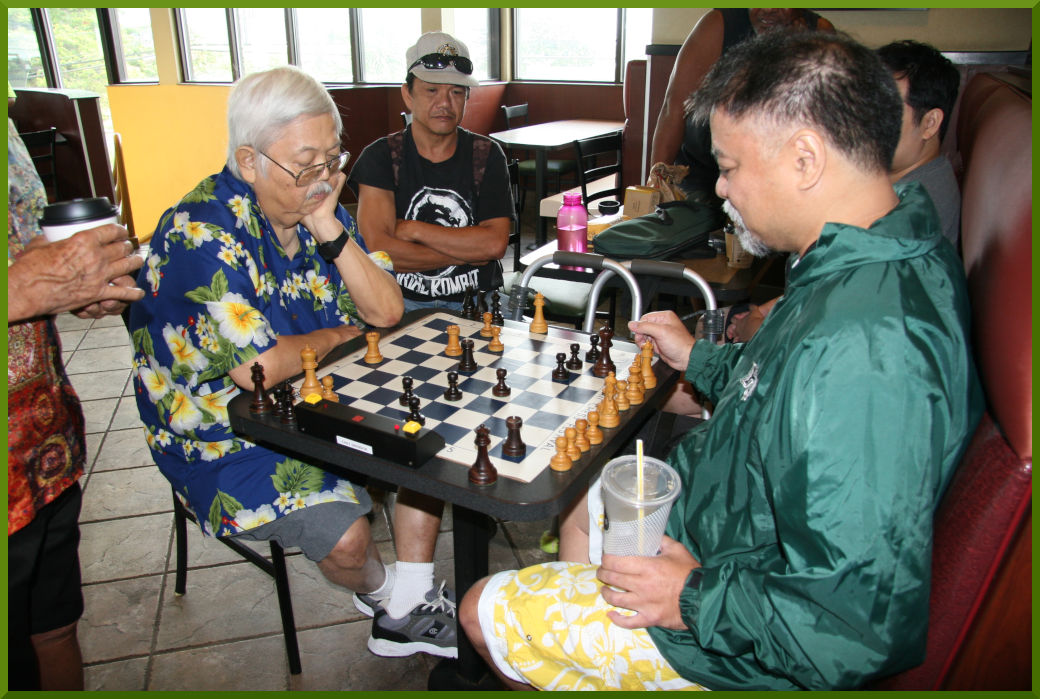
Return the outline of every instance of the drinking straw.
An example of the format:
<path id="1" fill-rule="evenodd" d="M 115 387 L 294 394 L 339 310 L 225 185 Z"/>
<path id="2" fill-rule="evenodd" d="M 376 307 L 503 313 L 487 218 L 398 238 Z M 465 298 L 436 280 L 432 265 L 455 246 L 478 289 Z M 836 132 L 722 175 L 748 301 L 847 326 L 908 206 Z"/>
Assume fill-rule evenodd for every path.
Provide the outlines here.
<path id="1" fill-rule="evenodd" d="M 636 446 L 637 468 L 637 497 L 639 502 L 638 507 L 638 523 L 637 527 L 638 535 L 638 551 L 641 556 L 643 549 L 643 534 L 644 527 L 642 522 L 644 515 L 643 501 L 644 497 L 644 472 L 643 439 L 637 439 Z"/>

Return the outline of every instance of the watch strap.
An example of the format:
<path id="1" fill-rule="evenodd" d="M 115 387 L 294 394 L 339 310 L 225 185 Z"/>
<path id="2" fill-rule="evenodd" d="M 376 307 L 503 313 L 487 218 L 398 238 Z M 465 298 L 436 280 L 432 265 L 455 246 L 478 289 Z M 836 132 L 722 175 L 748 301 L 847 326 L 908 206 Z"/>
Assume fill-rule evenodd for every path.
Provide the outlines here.
<path id="1" fill-rule="evenodd" d="M 349 236 L 345 228 L 344 228 L 339 236 L 333 240 L 317 244 L 317 251 L 326 262 L 332 263 L 339 256 L 349 239 Z"/>

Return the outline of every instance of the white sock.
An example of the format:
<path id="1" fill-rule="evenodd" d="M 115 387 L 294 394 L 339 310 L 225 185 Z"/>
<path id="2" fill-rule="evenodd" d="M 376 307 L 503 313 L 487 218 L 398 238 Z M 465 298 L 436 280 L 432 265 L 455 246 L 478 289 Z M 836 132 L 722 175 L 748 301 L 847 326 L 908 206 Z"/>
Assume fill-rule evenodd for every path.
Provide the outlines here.
<path id="1" fill-rule="evenodd" d="M 395 573 L 395 564 L 384 565 L 385 577 L 383 582 L 378 588 L 367 594 L 382 600 L 389 598 L 395 585 L 396 574 Z"/>
<path id="2" fill-rule="evenodd" d="M 413 608 L 426 601 L 425 595 L 433 587 L 434 565 L 431 561 L 426 563 L 397 561 L 396 566 L 395 580 L 389 602 L 384 606 L 390 618 L 399 619 L 410 613 Z"/>

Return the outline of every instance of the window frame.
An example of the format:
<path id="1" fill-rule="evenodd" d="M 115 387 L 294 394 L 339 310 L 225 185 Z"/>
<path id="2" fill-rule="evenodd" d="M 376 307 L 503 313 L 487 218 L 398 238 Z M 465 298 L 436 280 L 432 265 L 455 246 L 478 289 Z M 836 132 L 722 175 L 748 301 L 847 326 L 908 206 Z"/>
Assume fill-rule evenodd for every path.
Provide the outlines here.
<path id="1" fill-rule="evenodd" d="M 612 82 L 607 80 L 576 80 L 572 79 L 556 80 L 545 78 L 518 78 L 518 54 L 517 50 L 519 25 L 517 15 L 518 9 L 553 9 L 551 8 L 510 8 L 511 41 L 512 47 L 510 59 L 512 81 L 522 83 L 561 83 L 606 85 L 623 83 L 625 66 L 625 41 L 627 29 L 627 9 L 618 7 L 617 14 L 615 37 L 614 78 Z"/>

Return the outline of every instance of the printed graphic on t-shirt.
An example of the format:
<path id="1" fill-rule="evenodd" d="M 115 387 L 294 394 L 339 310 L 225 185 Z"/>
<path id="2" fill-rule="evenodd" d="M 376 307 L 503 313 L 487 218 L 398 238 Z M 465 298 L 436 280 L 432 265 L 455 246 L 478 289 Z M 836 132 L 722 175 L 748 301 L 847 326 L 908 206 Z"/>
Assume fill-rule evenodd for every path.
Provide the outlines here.
<path id="1" fill-rule="evenodd" d="M 403 218 L 454 228 L 460 228 L 475 225 L 474 217 L 469 203 L 453 190 L 428 187 L 423 187 L 412 197 Z M 421 272 L 398 273 L 397 278 L 401 287 L 422 296 L 441 297 L 458 294 L 470 287 L 478 287 L 478 270 L 448 266 L 437 269 Z"/>

